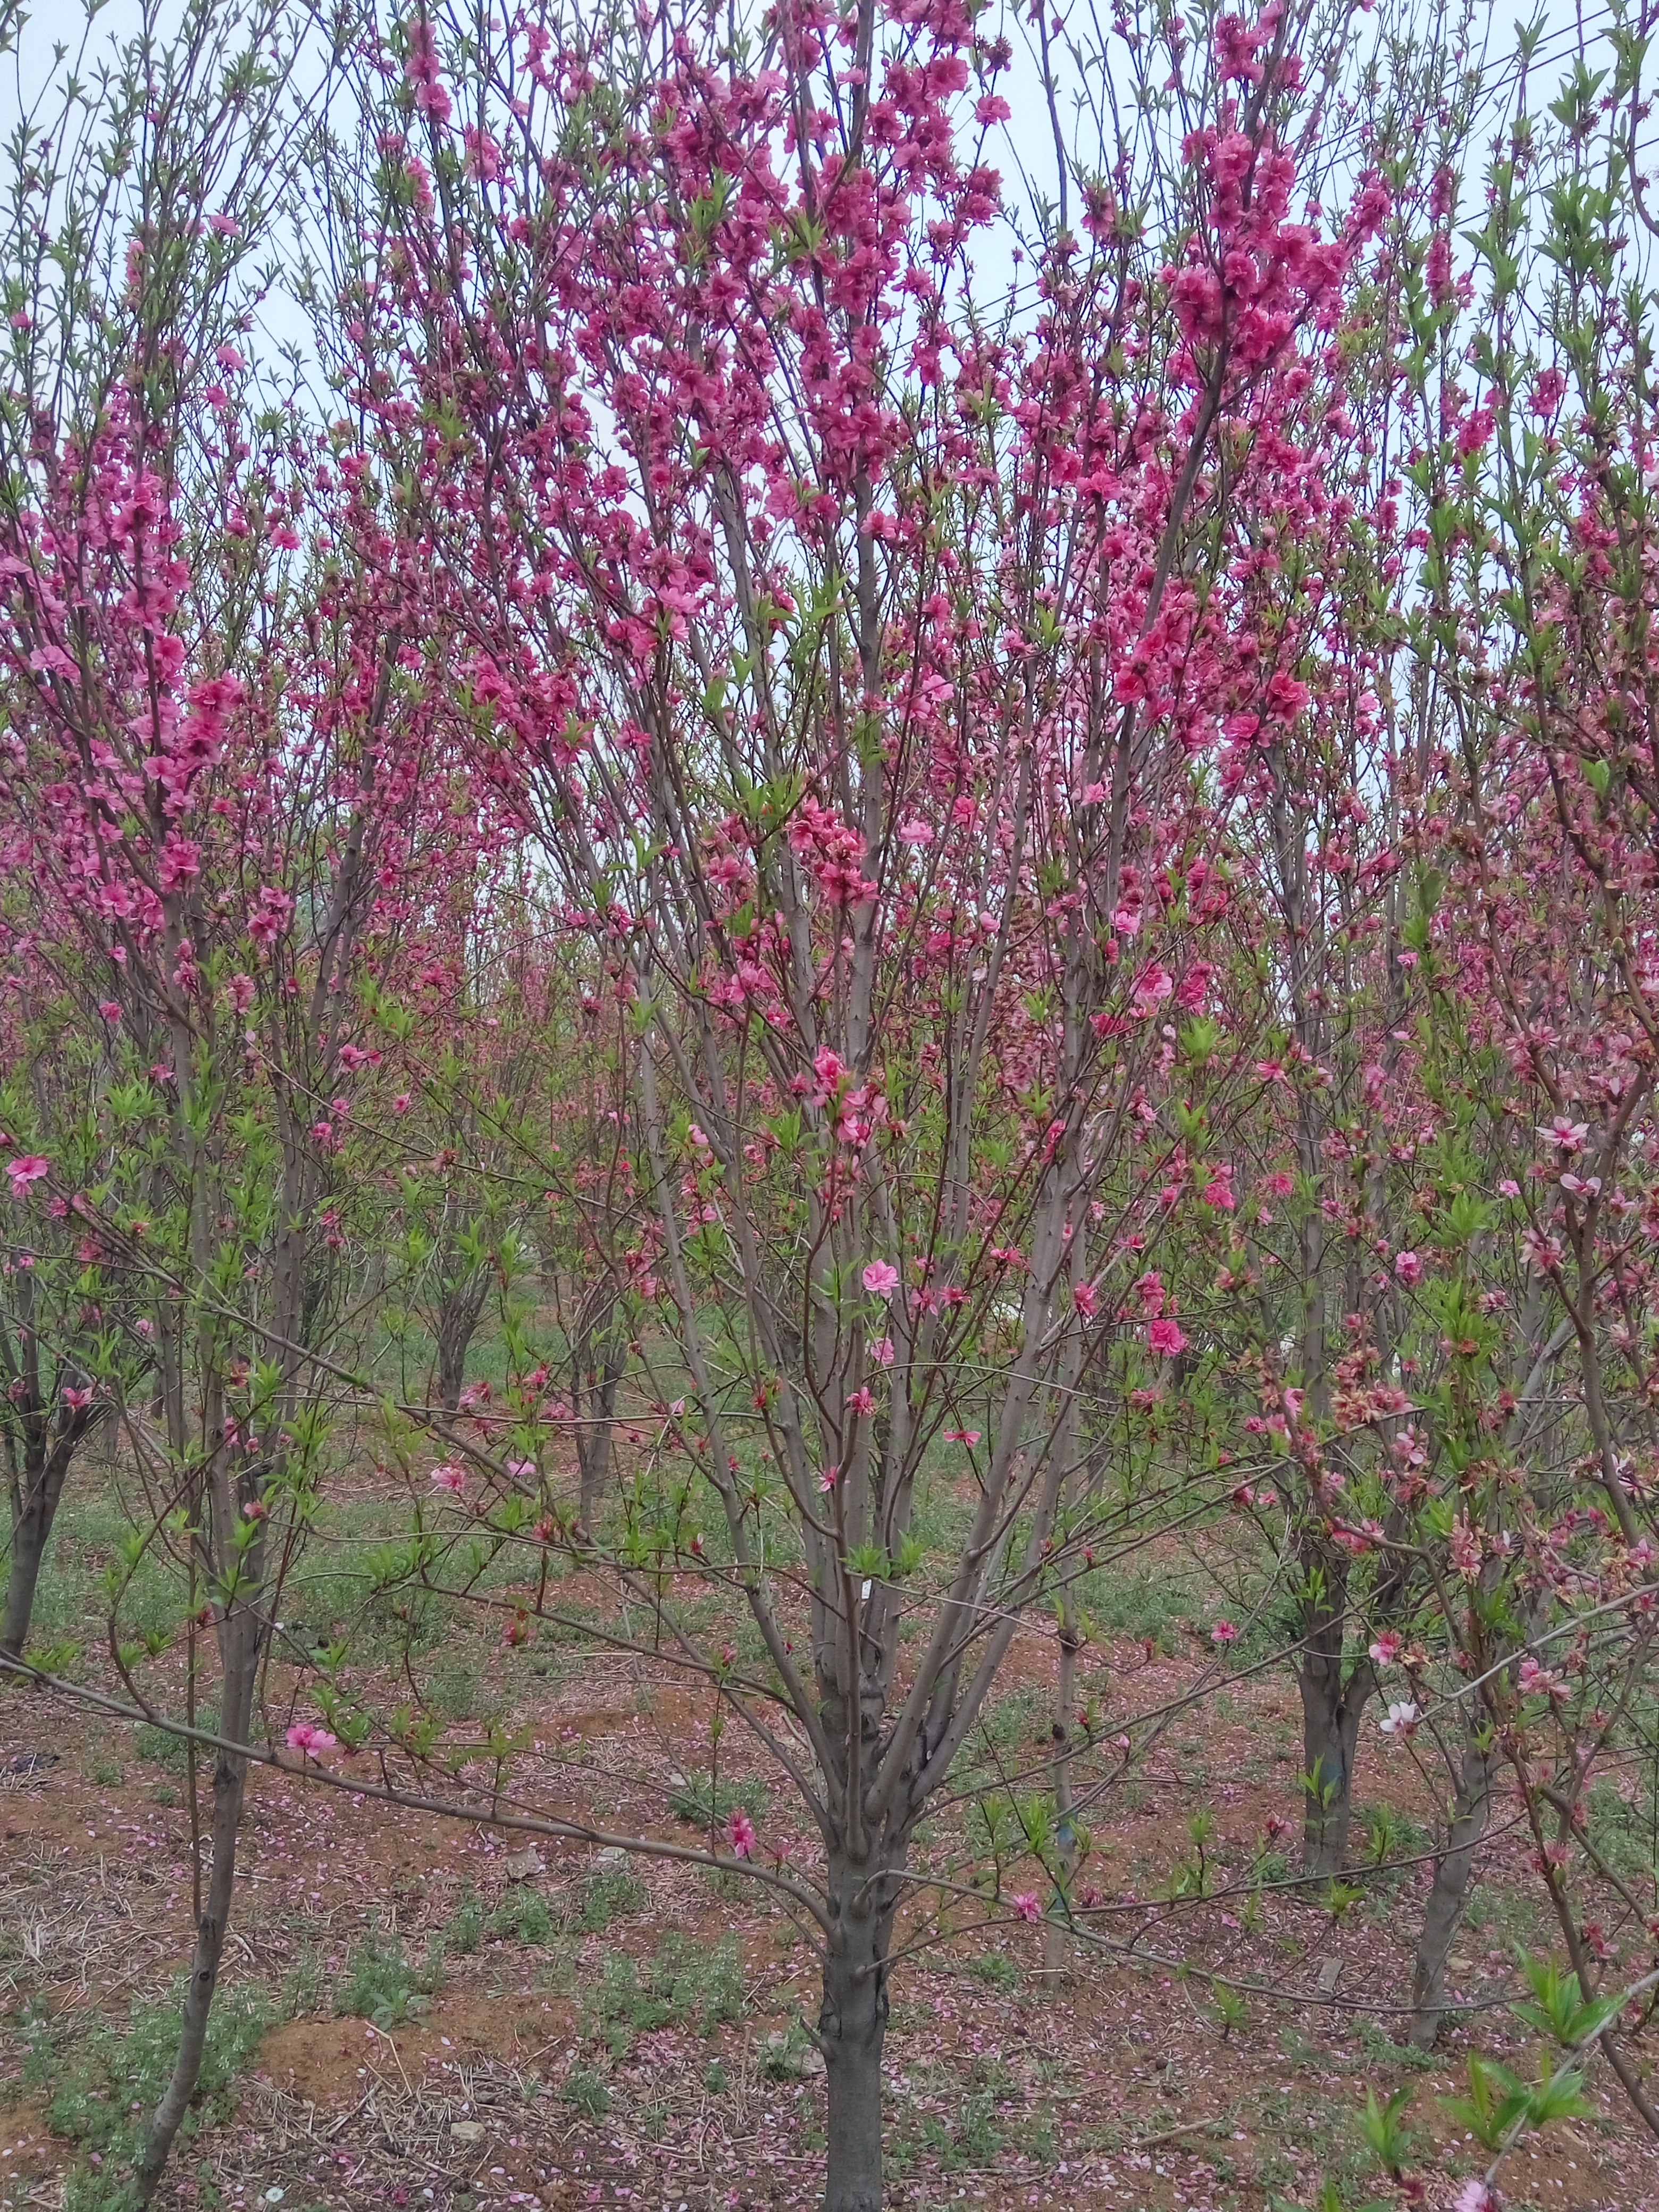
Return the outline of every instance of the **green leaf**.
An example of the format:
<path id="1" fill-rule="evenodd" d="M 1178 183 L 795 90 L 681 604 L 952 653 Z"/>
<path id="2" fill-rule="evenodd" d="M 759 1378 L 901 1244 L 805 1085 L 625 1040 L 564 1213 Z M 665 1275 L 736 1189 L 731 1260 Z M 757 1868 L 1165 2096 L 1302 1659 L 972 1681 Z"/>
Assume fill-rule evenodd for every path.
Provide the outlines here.
<path id="1" fill-rule="evenodd" d="M 1595 2039 L 1617 2019 L 1625 2002 L 1623 1996 L 1602 1996 L 1583 2006 L 1568 2022 L 1565 2040 L 1570 2048 L 1578 2048 Z"/>

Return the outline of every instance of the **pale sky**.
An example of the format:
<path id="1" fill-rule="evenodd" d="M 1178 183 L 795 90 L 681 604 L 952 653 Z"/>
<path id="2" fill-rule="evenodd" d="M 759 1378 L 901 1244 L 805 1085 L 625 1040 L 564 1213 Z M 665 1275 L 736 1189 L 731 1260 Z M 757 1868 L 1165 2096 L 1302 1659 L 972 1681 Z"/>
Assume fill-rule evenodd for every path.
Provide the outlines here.
<path id="1" fill-rule="evenodd" d="M 52 79 L 54 45 L 61 44 L 94 57 L 135 34 L 143 18 L 143 0 L 105 0 L 94 10 L 88 35 L 86 0 L 40 0 L 23 23 L 14 55 L 0 60 L 0 135 L 9 135 L 26 101 Z M 1012 206 L 1028 204 L 1029 191 L 1054 197 L 1057 169 L 1049 119 L 1042 94 L 1036 35 L 1025 13 L 1004 0 L 1001 20 L 1015 58 L 1000 88 L 1014 111 L 1009 122 L 989 133 L 985 156 L 1003 173 L 1006 201 Z M 1576 8 L 1567 0 L 1546 0 L 1547 32 L 1534 68 L 1539 82 L 1552 86 L 1581 28 L 1590 39 L 1611 12 L 1600 0 Z M 1514 53 L 1514 26 L 1534 11 L 1510 0 L 1494 0 L 1487 52 L 1498 69 Z M 295 303 L 278 296 L 267 302 L 264 333 L 271 344 L 306 343 L 305 320 Z M 1011 238 L 986 239 L 980 258 L 982 270 L 994 286 L 1016 278 Z M 1104 23 L 1109 15 L 1103 0 L 1066 0 L 1064 9 L 1080 23 Z M 151 0 L 155 20 L 163 33 L 178 25 L 185 0 Z M 22 12 L 23 0 L 0 0 L 0 24 Z M 1073 103 L 1062 89 L 1062 118 L 1069 122 Z M 1056 71 L 1064 82 L 1065 61 L 1057 48 Z"/>

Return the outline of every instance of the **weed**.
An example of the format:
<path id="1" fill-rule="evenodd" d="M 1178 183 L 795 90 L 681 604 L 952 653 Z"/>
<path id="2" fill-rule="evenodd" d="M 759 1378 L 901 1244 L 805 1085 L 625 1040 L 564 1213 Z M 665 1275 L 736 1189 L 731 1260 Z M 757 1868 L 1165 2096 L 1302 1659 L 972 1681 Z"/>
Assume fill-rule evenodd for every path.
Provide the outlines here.
<path id="1" fill-rule="evenodd" d="M 1015 1960 L 1000 1952 L 987 1952 L 977 1956 L 969 1962 L 969 1972 L 977 1979 L 997 1990 L 1006 1992 L 1013 1989 L 1020 1980 L 1020 1970 Z"/>
<path id="2" fill-rule="evenodd" d="M 1444 2063 L 1443 2053 L 1438 2057 L 1433 2052 L 1394 2043 L 1383 2029 L 1373 2021 L 1362 2020 L 1358 2029 L 1359 2041 L 1368 2057 L 1376 2065 L 1404 2068 L 1428 2073 Z"/>
<path id="3" fill-rule="evenodd" d="M 554 1941 L 556 1932 L 555 1919 L 546 1899 L 529 1884 L 516 1884 L 508 1889 L 488 1923 L 490 1935 L 527 1945 L 546 1947 Z"/>
<path id="4" fill-rule="evenodd" d="M 1182 1619 L 1202 1607 L 1200 1597 L 1166 1568 L 1121 1573 L 1103 1578 L 1098 1590 L 1091 1593 L 1090 1611 L 1101 1628 L 1142 1640 L 1152 1640 L 1162 1650 L 1178 1649 Z"/>
<path id="5" fill-rule="evenodd" d="M 446 1719 L 454 1722 L 465 1722 L 475 1717 L 478 1686 L 477 1671 L 475 1667 L 451 1660 L 440 1664 L 433 1669 L 426 1699 L 432 1710 Z"/>
<path id="6" fill-rule="evenodd" d="M 187 1771 L 188 1758 L 185 1740 L 165 1729 L 145 1723 L 135 1730 L 135 1749 L 139 1756 L 175 1775 L 183 1776 Z M 199 1720 L 199 1724 L 210 1733 L 216 1728 L 216 1716 Z"/>
<path id="7" fill-rule="evenodd" d="M 1494 1889 L 1478 1886 L 1472 1891 L 1464 1916 L 1469 1929 L 1486 1932 L 1487 1941 L 1507 1950 L 1539 1948 L 1540 1926 L 1546 1923 L 1543 1912 L 1535 1898 L 1522 1891 Z"/>
<path id="8" fill-rule="evenodd" d="M 1391 1863 L 1421 1850 L 1428 1841 L 1427 1833 L 1419 1824 L 1384 1804 L 1366 1808 L 1361 1816 L 1366 1838 L 1365 1862 L 1377 1869 L 1387 1869 Z"/>
<path id="9" fill-rule="evenodd" d="M 761 2071 L 766 2078 L 775 2081 L 801 2079 L 806 2054 L 811 2047 L 810 2039 L 800 2022 L 791 2022 L 787 2033 L 769 2038 L 761 2055 Z"/>
<path id="10" fill-rule="evenodd" d="M 1019 2131 L 1018 2141 L 1024 2154 L 1041 2166 L 1049 2167 L 1054 2165 L 1056 2154 L 1056 2141 L 1053 2113 L 1046 2111 L 1033 2114 Z"/>
<path id="11" fill-rule="evenodd" d="M 1013 2084 L 1006 2069 L 997 2061 L 975 2062 L 969 2086 L 961 2097 L 953 2119 L 928 2116 L 922 2120 L 922 2137 L 943 2168 L 984 2168 L 993 2165 L 1006 2139 L 1000 2120 L 1013 2100 Z"/>
<path id="12" fill-rule="evenodd" d="M 125 1780 L 125 1767 L 118 1759 L 95 1753 L 89 1758 L 88 1768 L 88 1779 L 95 1786 L 111 1788 L 119 1786 Z"/>
<path id="13" fill-rule="evenodd" d="M 1294 2027 L 1286 2026 L 1280 2030 L 1279 2039 L 1282 2053 L 1292 2067 L 1305 2070 L 1320 2070 L 1324 2063 L 1322 2053 Z"/>
<path id="14" fill-rule="evenodd" d="M 470 1955 L 478 1950 L 482 1942 L 485 1925 L 483 1905 L 471 1887 L 462 1892 L 456 1912 L 447 1931 L 447 1948 L 458 1955 Z"/>
<path id="15" fill-rule="evenodd" d="M 586 2118 L 598 2118 L 607 2113 L 611 2107 L 611 2094 L 605 2077 L 591 2069 L 575 2068 L 567 2076 L 560 2093 L 562 2100 Z"/>
<path id="16" fill-rule="evenodd" d="M 322 1992 L 322 1970 L 318 1954 L 310 1945 L 304 1946 L 284 1982 L 280 2002 L 283 2016 L 291 2020 L 314 2014 L 320 2008 Z"/>
<path id="17" fill-rule="evenodd" d="M 349 1955 L 348 1978 L 337 1992 L 337 2011 L 369 2020 L 384 2032 L 407 2017 L 416 1997 L 429 1996 L 442 1982 L 444 1951 L 441 1941 L 431 1942 L 424 1966 L 412 1966 L 401 1941 L 372 1930 Z"/>
<path id="18" fill-rule="evenodd" d="M 533 1978 L 533 1986 L 537 1991 L 566 1998 L 574 1993 L 576 1984 L 575 1963 L 568 1953 L 556 1954 L 547 1963 L 538 1969 Z"/>
<path id="19" fill-rule="evenodd" d="M 586 1884 L 575 1917 L 577 1926 L 583 1933 L 603 1934 L 614 1918 L 639 1911 L 649 1899 L 645 1883 L 627 1866 L 597 1869 Z"/>
<path id="20" fill-rule="evenodd" d="M 717 2024 L 738 2017 L 742 2001 L 741 1966 L 735 1943 L 729 1939 L 709 1952 L 681 1936 L 672 1936 L 641 1972 L 636 1961 L 626 1953 L 612 1952 L 606 1958 L 591 2013 L 592 2028 L 618 2059 L 626 2057 L 636 2036 L 670 2025 L 696 2025 L 707 2034 Z"/>
<path id="21" fill-rule="evenodd" d="M 1614 1873 L 1630 1882 L 1652 1878 L 1653 1868 L 1646 1814 L 1641 1802 L 1626 1802 L 1614 1783 L 1602 1779 L 1592 1784 L 1586 1796 L 1589 1838 L 1598 1854 Z"/>
<path id="22" fill-rule="evenodd" d="M 1024 1741 L 1039 1742 L 1048 1740 L 1052 1724 L 1052 1696 L 1042 1685 L 1030 1685 L 1019 1687 L 990 1710 L 981 1724 L 981 1741 L 993 1750 L 1006 1753 Z"/>
<path id="23" fill-rule="evenodd" d="M 708 1778 L 695 1778 L 678 1786 L 670 1797 L 670 1809 L 678 1820 L 706 1831 L 713 1825 L 724 1826 L 733 1811 L 740 1809 L 755 1820 L 763 1818 L 769 1801 L 764 1784 L 756 1780 L 720 1784 L 714 1796 L 714 1807 L 711 1814 L 711 1793 Z"/>

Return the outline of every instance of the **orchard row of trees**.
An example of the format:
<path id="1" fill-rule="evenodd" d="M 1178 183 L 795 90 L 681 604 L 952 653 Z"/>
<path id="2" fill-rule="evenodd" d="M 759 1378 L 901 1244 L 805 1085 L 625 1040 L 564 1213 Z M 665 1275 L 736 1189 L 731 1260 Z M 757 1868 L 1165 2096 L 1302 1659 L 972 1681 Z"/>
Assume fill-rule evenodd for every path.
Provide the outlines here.
<path id="1" fill-rule="evenodd" d="M 177 2069 L 137 2178 L 151 2192 L 191 2094 L 228 1926 L 249 1763 L 285 1743 L 318 1778 L 349 1752 L 386 1797 L 745 1870 L 788 1901 L 819 1942 L 831 2212 L 881 2203 L 880 2079 L 895 1913 L 921 1884 L 998 1899 L 1002 1862 L 936 1867 L 919 1844 L 1023 1626 L 1052 1626 L 1053 1747 L 1012 1801 L 1065 1942 L 1112 1960 L 1111 1903 L 1080 1886 L 1089 1814 L 1145 1746 L 1103 1743 L 1076 1689 L 1087 1576 L 1176 1530 L 1202 1533 L 1300 1692 L 1304 1876 L 1340 1877 L 1369 1727 L 1413 1738 L 1444 1807 L 1410 1999 L 1424 2043 L 1445 2014 L 1447 1959 L 1495 1798 L 1518 1808 L 1571 1972 L 1544 2007 L 1571 2057 L 1595 2039 L 1651 2127 L 1640 2051 L 1658 1900 L 1598 1856 L 1583 1812 L 1598 1765 L 1651 1735 L 1659 1323 L 1659 527 L 1644 149 L 1645 26 L 1616 15 L 1595 51 L 1486 69 L 1479 21 L 1319 1 L 1121 14 L 1098 50 L 1057 18 L 998 21 L 967 0 L 790 0 L 742 20 L 681 0 L 510 13 L 190 0 L 183 23 L 64 76 L 9 149 L 0 394 L 3 1432 L 12 1492 L 3 1656 L 15 1673 L 185 1729 L 211 1765 L 203 1891 Z M 283 1629 L 283 1596 L 341 1482 L 375 1463 L 408 1506 L 367 1566 L 374 1602 L 409 1623 L 435 1594 L 532 1638 L 576 1569 L 796 1791 L 816 1854 L 786 1860 L 711 1790 L 708 1842 L 596 1829 L 512 1738 L 457 1744 L 420 1702 L 385 1706 Z M 32 1602 L 66 1480 L 118 1481 L 132 1531 L 76 1649 L 32 1636 Z M 1055 154 L 1020 202 L 998 172 L 1012 94 Z M 1484 2126 L 1492 2157 L 1571 2093 L 1571 2068 Z M 177 1589 L 175 1627 L 134 1637 L 123 1606 L 159 1562 Z M 487 1321 L 506 1379 L 469 1383 L 469 1351 Z"/>

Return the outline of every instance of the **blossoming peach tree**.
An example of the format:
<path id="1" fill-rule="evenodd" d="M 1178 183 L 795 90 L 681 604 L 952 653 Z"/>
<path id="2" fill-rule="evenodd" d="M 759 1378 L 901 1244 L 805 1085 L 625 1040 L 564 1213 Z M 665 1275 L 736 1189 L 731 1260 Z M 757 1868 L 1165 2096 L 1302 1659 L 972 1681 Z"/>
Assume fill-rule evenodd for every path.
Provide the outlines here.
<path id="1" fill-rule="evenodd" d="M 1641 100 L 1642 49 L 1615 38 L 1605 81 L 1577 58 L 1547 110 L 1535 110 L 1523 71 L 1486 179 L 1485 216 L 1461 280 L 1449 262 L 1456 179 L 1437 186 L 1438 232 L 1420 312 L 1441 365 L 1416 391 L 1424 618 L 1413 644 L 1439 795 L 1421 807 L 1413 842 L 1423 897 L 1417 938 L 1433 984 L 1427 1036 L 1441 1123 L 1438 1206 L 1425 1205 L 1423 1450 L 1431 1502 L 1417 1533 L 1435 1581 L 1438 1623 L 1460 1675 L 1441 1711 L 1461 1711 L 1466 1734 L 1457 1812 L 1436 1890 L 1484 1823 L 1491 1772 L 1505 1770 L 1533 1838 L 1536 1867 L 1585 1999 L 1630 1979 L 1648 1953 L 1655 1902 L 1613 1874 L 1586 1811 L 1650 1663 L 1653 1633 L 1650 1267 L 1656 1053 L 1651 757 L 1645 714 L 1652 531 L 1641 427 L 1627 402 L 1640 325 L 1632 325 L 1624 192 L 1640 190 L 1631 121 Z M 1627 2034 L 1643 2027 L 1651 2001 L 1628 2011 L 1610 2002 L 1595 2039 L 1648 2127 L 1658 2118 Z"/>
<path id="2" fill-rule="evenodd" d="M 333 159 L 374 201 L 341 290 L 337 368 L 429 537 L 475 723 L 477 769 L 516 811 L 629 1026 L 629 1134 L 652 1258 L 636 1286 L 676 1345 L 684 1395 L 659 1411 L 696 1474 L 676 1547 L 705 1559 L 704 1504 L 720 1524 L 720 1574 L 750 1614 L 754 1656 L 709 1651 L 687 1615 L 667 1641 L 794 1782 L 822 1857 L 775 1875 L 817 1928 L 832 2208 L 881 2202 L 880 2071 L 891 1946 L 919 1820 L 967 1741 L 1023 1614 L 1135 1510 L 1078 1496 L 1077 1395 L 1125 1326 L 1151 1370 L 1190 1348 L 1168 1299 L 1124 1300 L 1150 1221 L 1210 1169 L 1188 1098 L 1229 1065 L 1211 984 L 1231 903 L 1203 764 L 1259 659 L 1221 580 L 1294 447 L 1295 396 L 1343 315 L 1352 260 L 1387 206 L 1369 179 L 1344 214 L 1297 219 L 1295 153 L 1346 19 L 1303 23 L 1315 65 L 1293 52 L 1290 17 L 1221 18 L 1175 58 L 1189 128 L 1178 148 L 1155 135 L 1085 192 L 1083 235 L 1049 225 L 1026 295 L 989 314 L 971 280 L 1000 191 L 983 153 L 1008 52 L 951 0 L 885 15 L 867 0 L 845 12 L 788 4 L 750 33 L 677 9 L 494 30 L 422 9 L 369 48 L 364 141 Z M 936 1462 L 966 1500 L 960 1542 L 931 1553 L 915 1520 L 920 1484 Z M 520 1478 L 494 1458 L 496 1511 Z"/>
<path id="3" fill-rule="evenodd" d="M 64 1133 L 8 1159 L 8 1226 L 44 1212 L 76 1224 L 82 1304 L 95 1304 L 101 1274 L 118 1285 L 126 1355 L 88 1361 L 74 1324 L 55 1344 L 57 1408 L 48 1404 L 38 1315 L 17 1314 L 8 1439 L 47 1441 L 46 1482 L 84 1418 L 113 1402 L 140 1504 L 107 1581 L 109 1655 L 131 1701 L 148 1710 L 144 1672 L 164 1655 L 123 1628 L 123 1595 L 148 1558 L 173 1561 L 190 1720 L 213 1708 L 212 1811 L 197 1834 L 195 1938 L 178 2061 L 137 2167 L 140 2194 L 150 2194 L 194 2087 L 230 1913 L 257 1686 L 274 1636 L 275 1597 L 314 1510 L 330 1413 L 328 1274 L 346 1239 L 341 1217 L 364 977 L 396 961 L 434 738 L 420 586 L 351 453 L 337 461 L 258 387 L 244 351 L 259 284 L 251 263 L 286 155 L 283 99 L 290 43 L 278 10 L 233 16 L 194 5 L 170 42 L 147 25 L 106 80 L 70 88 L 63 128 L 26 139 L 16 214 L 0 497 L 0 677 L 5 686 L 0 830 L 11 902 L 9 935 L 78 1020 L 93 1071 L 98 1144 Z"/>

